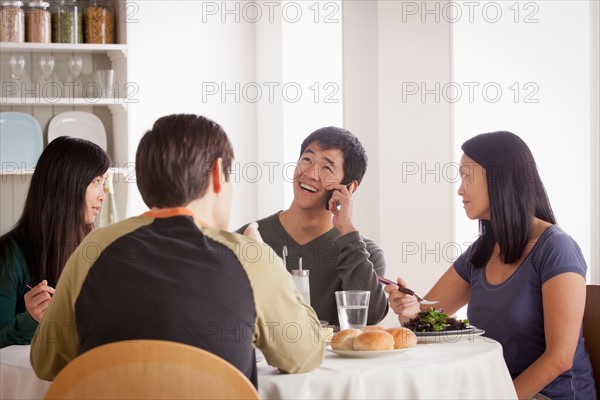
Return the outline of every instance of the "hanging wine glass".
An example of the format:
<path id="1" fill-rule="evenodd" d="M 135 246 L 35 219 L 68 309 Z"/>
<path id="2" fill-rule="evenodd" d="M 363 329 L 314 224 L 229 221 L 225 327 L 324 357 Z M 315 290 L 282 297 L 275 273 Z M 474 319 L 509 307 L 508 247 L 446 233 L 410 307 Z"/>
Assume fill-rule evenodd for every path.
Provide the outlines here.
<path id="1" fill-rule="evenodd" d="M 81 75 L 83 68 L 83 61 L 82 57 L 75 55 L 70 56 L 67 62 L 67 68 L 72 79 L 73 83 L 73 96 L 78 97 L 79 90 L 79 86 L 81 86 L 81 82 L 78 82 L 79 78 Z"/>
<path id="2" fill-rule="evenodd" d="M 26 63 L 24 55 L 12 55 L 9 60 L 9 63 L 11 71 L 11 77 L 16 85 L 17 89 L 15 92 L 14 96 L 18 97 L 20 92 L 21 86 L 21 79 L 23 75 Z"/>
<path id="3" fill-rule="evenodd" d="M 55 64 L 55 60 L 53 56 L 41 56 L 40 59 L 39 64 L 41 73 L 44 78 L 44 80 L 49 81 L 51 78 L 54 70 Z"/>
<path id="4" fill-rule="evenodd" d="M 39 60 L 39 66 L 42 77 L 42 86 L 41 91 L 42 95 L 47 97 L 54 98 L 55 97 L 54 88 L 52 85 L 48 85 L 52 80 L 52 76 L 54 71 L 55 65 L 55 60 L 53 56 L 42 56 Z"/>

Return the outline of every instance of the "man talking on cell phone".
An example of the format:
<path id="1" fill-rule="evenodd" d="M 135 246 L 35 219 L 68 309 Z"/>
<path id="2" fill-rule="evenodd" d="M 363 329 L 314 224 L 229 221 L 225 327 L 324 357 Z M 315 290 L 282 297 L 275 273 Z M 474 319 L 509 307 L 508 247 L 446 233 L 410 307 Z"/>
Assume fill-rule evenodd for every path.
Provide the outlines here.
<path id="1" fill-rule="evenodd" d="M 385 274 L 385 261 L 383 251 L 376 243 L 363 237 L 354 224 L 352 210 L 352 195 L 358 188 L 366 171 L 367 155 L 359 140 L 350 131 L 336 127 L 324 127 L 310 134 L 302 143 L 298 162 L 294 175 L 293 187 L 294 199 L 289 208 L 258 221 L 258 230 L 264 241 L 281 257 L 283 248 L 287 247 L 286 268 L 290 271 L 297 269 L 302 257 L 302 268 L 309 270 L 311 305 L 321 320 L 327 321 L 331 324 L 339 325 L 334 292 L 341 290 L 371 290 L 369 305 L 367 325 L 375 325 L 385 317 L 388 307 L 382 285 L 376 279 Z M 238 230 L 241 234 L 246 230 L 247 224 Z"/>

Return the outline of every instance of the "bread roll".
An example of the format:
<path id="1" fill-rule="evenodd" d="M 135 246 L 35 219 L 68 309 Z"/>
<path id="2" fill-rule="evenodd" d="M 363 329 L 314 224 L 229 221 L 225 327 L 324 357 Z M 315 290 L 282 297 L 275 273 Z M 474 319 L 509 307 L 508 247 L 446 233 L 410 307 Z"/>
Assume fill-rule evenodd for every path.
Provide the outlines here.
<path id="1" fill-rule="evenodd" d="M 394 337 L 394 349 L 398 349 L 409 348 L 416 346 L 417 342 L 417 336 L 411 330 L 401 327 L 396 328 L 392 328 L 385 330 Z"/>
<path id="2" fill-rule="evenodd" d="M 370 326 L 367 326 L 362 329 L 362 330 L 366 332 L 367 331 L 372 331 L 379 330 L 383 331 L 387 329 L 386 328 L 380 325 L 374 325 Z"/>
<path id="3" fill-rule="evenodd" d="M 354 350 L 361 351 L 386 350 L 390 350 L 394 348 L 394 340 L 393 336 L 389 333 L 385 331 L 379 330 L 373 330 L 371 331 L 363 332 L 355 338 L 353 345 Z"/>
<path id="4" fill-rule="evenodd" d="M 347 329 L 338 332 L 334 335 L 331 341 L 331 345 L 334 350 L 353 350 L 353 345 L 355 338 L 359 335 L 363 333 L 361 330 L 355 329 Z"/>

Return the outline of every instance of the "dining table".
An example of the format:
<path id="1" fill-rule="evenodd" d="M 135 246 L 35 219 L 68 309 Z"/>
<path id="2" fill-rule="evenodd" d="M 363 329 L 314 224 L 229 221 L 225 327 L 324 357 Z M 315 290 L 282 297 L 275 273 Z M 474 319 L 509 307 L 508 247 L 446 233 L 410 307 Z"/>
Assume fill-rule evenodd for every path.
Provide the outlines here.
<path id="1" fill-rule="evenodd" d="M 498 342 L 486 337 L 466 334 L 456 336 L 422 337 L 416 346 L 407 350 L 394 350 L 379 352 L 362 352 L 359 358 L 350 352 L 334 353 L 328 345 L 324 361 L 318 369 L 303 374 L 282 374 L 263 360 L 258 361 L 259 394 L 261 399 L 517 399 L 513 382 L 503 357 L 502 347 Z"/>
<path id="2" fill-rule="evenodd" d="M 324 360 L 320 367 L 310 372 L 299 374 L 285 374 L 268 365 L 261 353 L 257 351 L 258 386 L 261 399 L 517 399 L 511 377 L 503 358 L 501 344 L 484 336 L 464 335 L 420 338 L 420 342 L 414 347 L 407 350 L 394 350 L 370 353 L 364 352 L 352 354 L 335 352 L 327 345 Z M 29 359 L 30 345 L 15 345 L 0 349 L 0 399 L 43 399 L 50 382 L 38 379 L 32 369 Z"/>

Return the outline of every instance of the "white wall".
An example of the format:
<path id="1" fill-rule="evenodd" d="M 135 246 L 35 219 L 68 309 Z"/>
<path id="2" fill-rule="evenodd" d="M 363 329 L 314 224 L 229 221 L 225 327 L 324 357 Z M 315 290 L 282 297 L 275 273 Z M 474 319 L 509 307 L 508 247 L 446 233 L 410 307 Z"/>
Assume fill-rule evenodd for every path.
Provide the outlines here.
<path id="1" fill-rule="evenodd" d="M 332 125 L 342 126 L 342 63 L 341 46 L 342 36 L 341 1 L 330 1 L 326 3 L 283 1 L 274 10 L 272 21 L 265 17 L 259 19 L 256 28 L 257 64 L 257 82 L 274 88 L 273 102 L 265 97 L 257 105 L 257 155 L 253 160 L 262 170 L 262 176 L 254 186 L 258 199 L 257 210 L 253 218 L 262 218 L 288 207 L 293 199 L 292 183 L 294 168 L 299 156 L 300 145 L 306 136 L 320 127 Z M 265 3 L 257 2 L 263 9 Z"/>
<path id="2" fill-rule="evenodd" d="M 282 1 L 283 7 L 294 4 L 289 10 L 297 8 L 297 17 L 293 18 L 294 13 L 283 14 L 282 37 L 283 84 L 297 87 L 302 94 L 294 100 L 284 101 L 283 114 L 283 133 L 287 143 L 283 150 L 286 163 L 296 163 L 299 157 L 300 146 L 305 137 L 315 130 L 325 126 L 343 126 L 342 47 L 342 15 L 341 0 L 335 1 L 317 2 Z M 285 209 L 289 206 L 293 200 L 292 175 L 288 174 L 285 187 Z"/>
<path id="3" fill-rule="evenodd" d="M 241 1 L 230 2 L 196 1 L 155 1 L 137 3 L 136 17 L 140 22 L 128 25 L 129 73 L 139 87 L 139 103 L 130 106 L 130 128 L 133 153 L 140 137 L 158 117 L 171 113 L 190 112 L 204 115 L 221 124 L 232 139 L 236 157 L 233 176 L 235 184 L 230 229 L 236 229 L 243 224 L 286 208 L 292 200 L 291 180 L 301 141 L 313 130 L 326 125 L 342 125 L 341 6 L 339 2 L 320 4 L 293 2 L 278 3 Z M 141 212 L 145 207 L 137 196 L 130 201 L 129 216 Z M 170 29 L 156 29 L 168 21 Z"/>
<path id="4" fill-rule="evenodd" d="M 256 81 L 254 24 L 245 20 L 242 13 L 241 3 L 237 2 L 238 10 L 231 8 L 232 13 L 227 13 L 221 2 L 179 1 L 136 1 L 135 17 L 138 21 L 127 25 L 128 63 L 128 76 L 138 87 L 138 103 L 129 105 L 130 125 L 131 160 L 134 160 L 136 146 L 143 133 L 150 128 L 155 120 L 162 116 L 173 113 L 192 113 L 204 115 L 218 122 L 227 132 L 233 143 L 236 159 L 241 165 L 255 159 L 256 149 L 256 105 L 245 100 L 242 88 L 247 84 Z M 257 201 L 255 192 L 251 184 L 243 180 L 239 168 L 232 179 L 240 183 L 235 185 L 230 228 L 250 219 L 255 213 Z M 138 196 L 130 200 L 128 215 L 134 215 L 144 211 L 146 207 Z"/>
<path id="5" fill-rule="evenodd" d="M 502 3 L 505 23 L 491 23 L 494 9 L 479 1 L 470 21 L 466 4 L 448 2 L 344 1 L 344 124 L 350 130 L 373 130 L 362 139 L 371 157 L 369 172 L 356 198 L 355 216 L 360 230 L 379 241 L 386 253 L 389 277 L 403 276 L 418 292 L 425 293 L 454 259 L 477 235 L 477 224 L 465 217 L 456 200 L 456 167 L 462 142 L 477 133 L 493 130 L 511 129 L 523 135 L 534 151 L 560 223 L 582 246 L 590 264 L 591 282 L 598 283 L 598 250 L 590 236 L 591 230 L 598 238 L 598 174 L 592 165 L 598 166 L 598 4 L 591 2 L 570 2 Z M 497 83 L 505 91 L 501 104 L 481 100 L 484 83 Z M 513 26 L 508 19 L 518 10 L 519 21 L 538 16 L 545 24 Z M 479 102 L 465 102 L 468 89 L 464 83 L 479 83 Z M 524 96 L 531 94 L 535 86 L 523 86 L 533 81 L 543 94 L 537 94 L 541 104 L 523 103 Z M 457 83 L 463 90 L 463 103 L 456 104 L 452 89 Z M 457 5 L 464 11 L 461 28 L 454 19 Z M 510 85 L 519 81 L 519 102 L 510 101 L 517 88 Z M 590 16 L 591 33 L 585 19 L 588 6 L 595 10 Z M 384 323 L 395 324 L 394 315 L 388 315 Z M 590 258 L 590 247 L 597 255 Z M 586 150 L 591 142 L 591 153 Z"/>
<path id="6" fill-rule="evenodd" d="M 590 233 L 591 225 L 590 208 L 590 61 L 589 4 L 584 1 L 540 1 L 533 3 L 481 2 L 468 19 L 466 2 L 456 2 L 456 10 L 464 10 L 462 17 L 452 24 L 454 35 L 454 70 L 453 83 L 464 90 L 461 97 L 455 95 L 444 100 L 455 104 L 456 162 L 461 157 L 460 144 L 475 134 L 499 130 L 509 130 L 523 138 L 534 154 L 541 178 L 545 185 L 559 225 L 577 241 L 590 265 Z M 467 219 L 461 205 L 455 208 L 457 227 L 457 242 L 462 243 L 471 242 L 477 233 L 477 225 Z M 466 82 L 474 89 L 469 99 Z"/>
<path id="7" fill-rule="evenodd" d="M 416 292 L 424 293 L 450 264 L 444 255 L 452 249 L 452 211 L 453 199 L 452 184 L 444 177 L 453 172 L 445 168 L 452 159 L 452 117 L 450 104 L 436 101 L 436 96 L 427 94 L 423 90 L 434 86 L 436 82 L 449 81 L 451 74 L 451 40 L 449 23 L 432 20 L 423 21 L 419 16 L 410 16 L 409 8 L 420 3 L 399 1 L 382 1 L 378 3 L 379 149 L 379 178 L 380 244 L 386 253 L 389 278 L 403 277 Z M 394 319 L 392 315 L 387 316 L 391 324 Z"/>
<path id="8" fill-rule="evenodd" d="M 377 2 L 366 0 L 347 2 L 343 3 L 343 88 L 344 126 L 357 136 L 365 148 L 369 160 L 367 170 L 359 188 L 353 195 L 355 205 L 353 211 L 355 223 L 363 235 L 377 242 L 380 242 L 380 222 L 381 216 L 380 201 L 380 174 L 381 168 L 379 148 L 379 76 L 378 72 L 379 58 L 378 45 Z"/>

